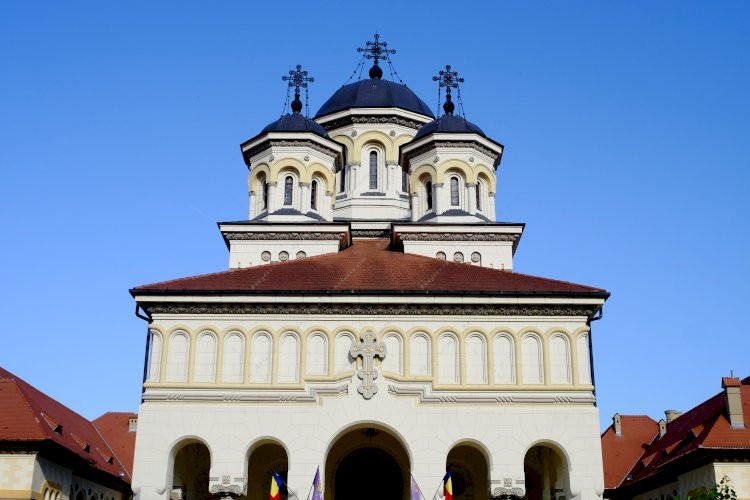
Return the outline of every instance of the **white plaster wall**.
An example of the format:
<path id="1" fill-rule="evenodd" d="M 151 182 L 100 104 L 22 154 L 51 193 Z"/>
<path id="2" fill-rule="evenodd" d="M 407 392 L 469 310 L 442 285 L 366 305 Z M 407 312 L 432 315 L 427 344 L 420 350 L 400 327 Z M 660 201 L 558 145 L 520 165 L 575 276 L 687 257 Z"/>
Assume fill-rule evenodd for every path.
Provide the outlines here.
<path id="1" fill-rule="evenodd" d="M 738 500 L 746 500 L 750 499 L 750 464 L 746 463 L 714 463 L 715 479 L 716 483 L 720 482 L 725 475 L 729 478 L 737 496 Z"/>
<path id="2" fill-rule="evenodd" d="M 230 240 L 229 263 L 229 268 L 242 268 L 274 262 L 279 262 L 279 252 L 286 251 L 289 255 L 289 260 L 295 260 L 297 252 L 304 251 L 308 257 L 330 253 L 337 253 L 339 248 L 339 240 L 313 240 L 309 241 L 301 240 Z M 271 252 L 271 261 L 263 261 L 261 255 L 264 251 Z"/>
<path id="3" fill-rule="evenodd" d="M 513 243 L 497 241 L 468 241 L 464 242 L 446 241 L 412 241 L 408 240 L 403 242 L 404 246 L 404 253 L 420 255 L 435 258 L 438 252 L 445 252 L 447 260 L 453 261 L 453 257 L 456 252 L 464 253 L 464 263 L 471 263 L 471 256 L 473 252 L 478 252 L 481 256 L 481 266 L 498 269 L 513 270 Z"/>
<path id="4" fill-rule="evenodd" d="M 526 451 L 535 444 L 551 444 L 562 450 L 569 465 L 572 498 L 598 498 L 603 490 L 598 410 L 591 404 L 419 403 L 416 397 L 388 394 L 387 379 L 381 376 L 378 381 L 381 387 L 373 399 L 367 400 L 357 393 L 358 378 L 352 376 L 347 395 L 322 397 L 316 403 L 285 403 L 147 401 L 140 408 L 133 488 L 143 500 L 167 497 L 171 485 L 167 484 L 170 451 L 182 439 L 195 436 L 207 443 L 212 455 L 211 477 L 242 477 L 246 475 L 248 449 L 258 440 L 272 438 L 282 443 L 289 453 L 289 486 L 301 495 L 305 495 L 318 465 L 324 468 L 327 450 L 338 436 L 357 423 L 371 423 L 388 429 L 404 443 L 410 457 L 413 474 L 424 492 L 433 492 L 444 473 L 447 454 L 456 443 L 469 440 L 485 446 L 490 456 L 490 478 L 502 485 L 505 479 L 511 479 L 514 487 L 523 487 L 523 461 Z M 330 331 L 343 326 L 357 333 L 367 326 L 377 332 L 392 329 L 403 332 L 419 326 L 434 331 L 447 326 L 458 333 L 473 327 L 491 331 L 500 326 L 516 331 L 533 328 L 543 332 L 558 328 L 571 332 L 586 326 L 584 318 L 449 316 L 440 317 L 400 316 L 366 318 L 294 315 L 279 317 L 248 315 L 234 317 L 158 315 L 151 327 L 167 332 L 179 327 L 199 331 L 210 325 L 215 331 L 250 330 L 260 327 L 278 331 L 291 327 L 302 332 L 320 328 Z M 190 386 L 173 389 L 175 394 L 189 392 Z M 591 394 L 590 386 L 576 390 Z M 232 389 L 222 388 L 231 400 Z"/>

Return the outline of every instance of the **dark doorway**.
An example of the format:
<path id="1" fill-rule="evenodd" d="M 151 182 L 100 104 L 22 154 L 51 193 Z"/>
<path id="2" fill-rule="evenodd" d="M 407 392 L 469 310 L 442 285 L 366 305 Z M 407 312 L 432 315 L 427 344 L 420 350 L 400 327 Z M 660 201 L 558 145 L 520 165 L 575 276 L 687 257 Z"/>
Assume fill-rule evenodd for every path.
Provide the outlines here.
<path id="1" fill-rule="evenodd" d="M 334 500 L 395 500 L 404 498 L 403 474 L 397 461 L 388 453 L 380 449 L 372 447 L 366 447 L 354 450 L 342 459 L 335 471 Z"/>

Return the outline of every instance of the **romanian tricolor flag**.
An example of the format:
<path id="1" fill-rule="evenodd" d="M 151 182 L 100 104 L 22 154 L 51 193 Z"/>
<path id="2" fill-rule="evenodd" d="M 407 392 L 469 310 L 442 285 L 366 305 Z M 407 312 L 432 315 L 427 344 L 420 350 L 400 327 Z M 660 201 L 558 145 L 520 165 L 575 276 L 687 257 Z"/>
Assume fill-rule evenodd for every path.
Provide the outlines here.
<path id="1" fill-rule="evenodd" d="M 453 500 L 452 481 L 450 472 L 448 471 L 445 475 L 443 479 L 444 495 L 445 500 Z"/>
<path id="2" fill-rule="evenodd" d="M 274 471 L 272 471 L 272 475 L 270 491 L 269 500 L 281 500 L 281 488 L 283 484 L 282 478 Z"/>

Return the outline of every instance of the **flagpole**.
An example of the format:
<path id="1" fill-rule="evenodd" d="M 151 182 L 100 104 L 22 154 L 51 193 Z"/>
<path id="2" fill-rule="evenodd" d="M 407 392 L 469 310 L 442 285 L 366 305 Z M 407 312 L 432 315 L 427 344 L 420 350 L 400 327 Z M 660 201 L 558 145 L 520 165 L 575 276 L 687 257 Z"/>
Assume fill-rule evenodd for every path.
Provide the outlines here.
<path id="1" fill-rule="evenodd" d="M 277 473 L 276 472 L 274 469 L 271 470 L 280 478 L 282 482 L 287 488 L 287 492 L 299 500 L 300 500 L 298 496 L 291 490 L 290 490 L 289 486 L 283 478 L 282 476 Z"/>

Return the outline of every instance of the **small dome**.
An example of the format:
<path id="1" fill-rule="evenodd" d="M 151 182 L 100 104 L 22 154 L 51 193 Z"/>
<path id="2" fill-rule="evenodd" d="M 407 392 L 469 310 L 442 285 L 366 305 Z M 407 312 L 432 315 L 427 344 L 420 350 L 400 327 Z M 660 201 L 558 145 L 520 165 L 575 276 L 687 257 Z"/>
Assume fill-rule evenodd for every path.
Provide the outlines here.
<path id="1" fill-rule="evenodd" d="M 381 79 L 376 72 L 370 71 L 371 78 L 343 86 L 332 95 L 321 107 L 314 117 L 317 118 L 347 109 L 356 108 L 399 108 L 430 117 L 434 116 L 428 105 L 406 86 L 386 80 Z"/>
<path id="2" fill-rule="evenodd" d="M 414 140 L 418 139 L 427 135 L 434 133 L 475 133 L 483 137 L 486 137 L 485 133 L 476 125 L 466 120 L 465 118 L 451 114 L 445 114 L 439 118 L 423 126 L 415 135 Z"/>
<path id="3" fill-rule="evenodd" d="M 323 137 L 329 138 L 326 130 L 320 125 L 311 119 L 307 118 L 299 112 L 293 112 L 282 117 L 266 126 L 261 132 L 261 134 L 269 132 L 300 132 L 309 131 Z"/>

